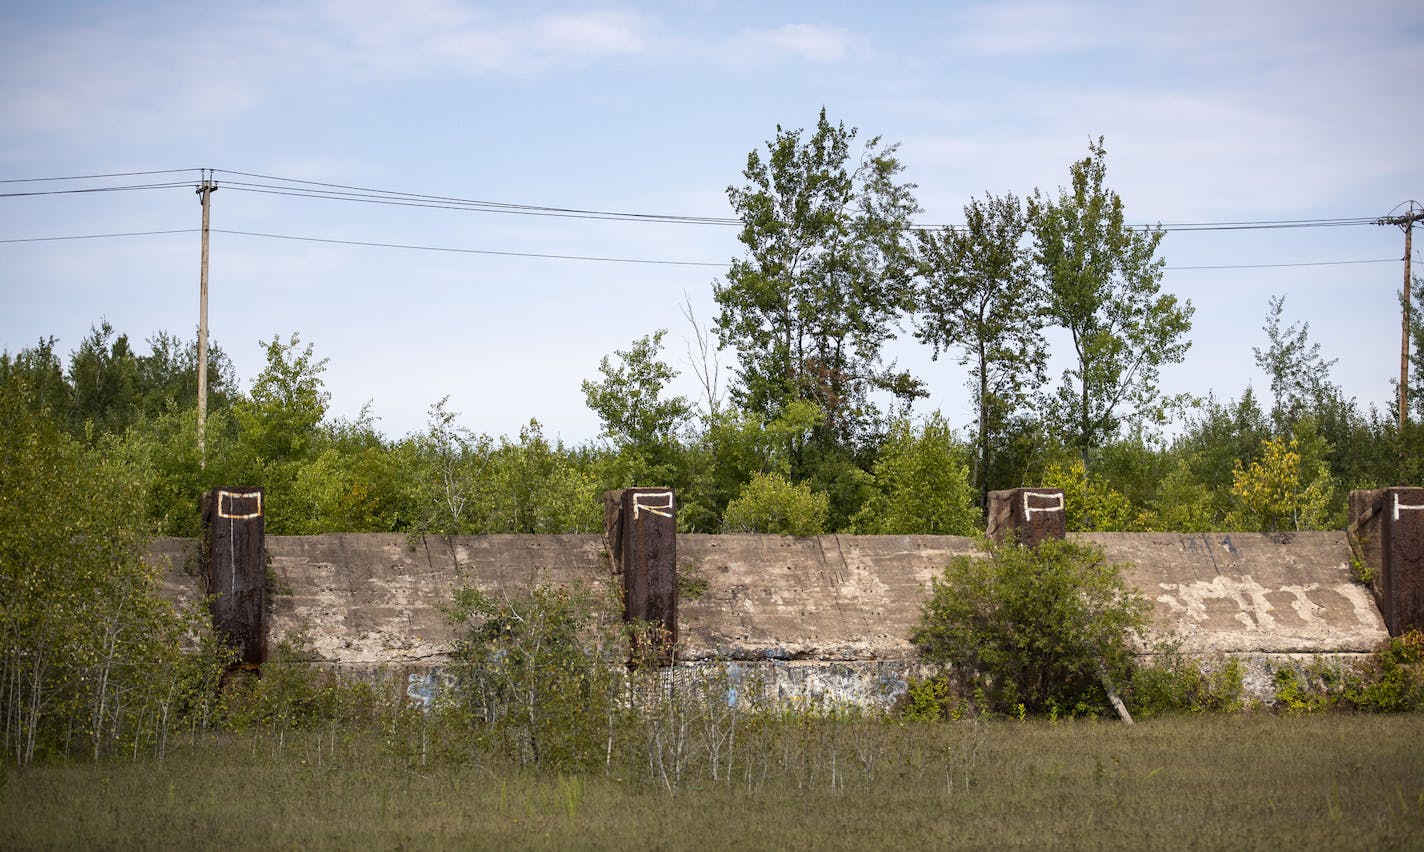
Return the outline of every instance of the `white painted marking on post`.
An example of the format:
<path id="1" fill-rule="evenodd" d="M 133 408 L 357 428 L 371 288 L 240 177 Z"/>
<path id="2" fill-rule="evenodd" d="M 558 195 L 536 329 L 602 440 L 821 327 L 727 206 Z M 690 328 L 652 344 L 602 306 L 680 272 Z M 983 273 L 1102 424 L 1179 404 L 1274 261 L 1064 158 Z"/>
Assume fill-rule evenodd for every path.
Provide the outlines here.
<path id="1" fill-rule="evenodd" d="M 664 518 L 672 518 L 673 504 L 673 491 L 655 493 L 635 493 L 633 497 L 633 512 L 635 520 L 641 512 L 645 511 Z"/>
<path id="2" fill-rule="evenodd" d="M 1023 505 L 1025 520 L 1030 520 L 1035 512 L 1046 513 L 1064 511 L 1064 496 L 1062 492 L 1034 492 L 1024 491 L 1023 496 Z M 1056 500 L 1056 505 L 1041 507 L 1030 507 L 1029 502 L 1029 497 L 1037 497 Z"/>
<path id="3" fill-rule="evenodd" d="M 1400 520 L 1400 514 L 1401 510 L 1424 510 L 1424 505 L 1419 505 L 1401 504 L 1399 493 L 1392 494 L 1393 502 L 1393 520 L 1397 521 Z"/>
<path id="4" fill-rule="evenodd" d="M 217 513 L 220 518 L 237 519 L 243 520 L 256 518 L 262 516 L 262 492 L 250 492 L 244 493 L 224 491 L 219 491 L 217 498 Z M 223 498 L 228 498 L 228 504 L 230 508 L 234 499 L 250 499 L 255 498 L 258 506 L 254 512 L 243 514 L 234 513 L 224 510 Z"/>

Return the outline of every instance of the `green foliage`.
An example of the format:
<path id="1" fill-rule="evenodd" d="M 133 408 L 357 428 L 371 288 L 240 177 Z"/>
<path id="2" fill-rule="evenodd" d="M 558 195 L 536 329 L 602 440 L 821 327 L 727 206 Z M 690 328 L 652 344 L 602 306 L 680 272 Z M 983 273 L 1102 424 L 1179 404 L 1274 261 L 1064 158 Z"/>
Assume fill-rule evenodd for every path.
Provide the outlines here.
<path id="1" fill-rule="evenodd" d="M 692 405 L 683 397 L 661 398 L 665 387 L 678 373 L 658 358 L 666 331 L 659 330 L 653 334 L 636 340 L 628 351 L 615 351 L 616 363 L 605 356 L 600 362 L 601 382 L 583 381 L 582 388 L 588 407 L 599 415 L 604 434 L 617 452 L 617 487 L 640 486 L 668 486 L 679 478 L 677 468 L 680 454 L 679 437 L 692 413 Z"/>
<path id="2" fill-rule="evenodd" d="M 879 138 L 870 140 L 857 156 L 850 150 L 858 131 L 829 123 L 823 108 L 813 133 L 777 128 L 776 137 L 767 143 L 765 155 L 755 150 L 748 155 L 743 187 L 728 187 L 729 201 L 744 225 L 739 236 L 748 256 L 734 260 L 724 282 L 713 284 L 720 311 L 716 328 L 723 344 L 737 349 L 739 365 L 733 397 L 744 411 L 766 422 L 777 420 L 791 401 L 813 402 L 825 414 L 810 439 L 814 445 L 852 447 L 864 441 L 873 430 L 877 409 L 869 397 L 871 390 L 886 390 L 907 401 L 923 393 L 916 381 L 880 365 L 881 348 L 892 336 L 896 319 L 911 303 L 910 258 L 903 237 L 917 208 L 910 184 L 902 183 L 894 146 L 881 146 Z M 787 447 L 793 481 L 805 479 L 805 442 L 794 439 Z"/>
<path id="3" fill-rule="evenodd" d="M 516 756 L 521 763 L 562 770 L 590 768 L 606 760 L 622 705 L 623 668 L 629 654 L 617 605 L 583 586 L 565 587 L 537 585 L 526 595 L 498 601 L 472 586 L 456 590 L 449 617 L 458 637 L 452 660 L 459 704 L 484 725 L 483 733 L 496 749 Z"/>
<path id="4" fill-rule="evenodd" d="M 413 526 L 410 493 L 414 490 L 412 466 L 377 434 L 367 409 L 363 410 L 354 422 L 339 421 L 324 429 L 307 458 L 297 466 L 289 498 L 293 503 L 288 530 L 296 534 L 360 531 L 400 531 Z"/>
<path id="5" fill-rule="evenodd" d="M 1073 715 L 1096 712 L 1107 706 L 1102 682 L 1125 683 L 1132 668 L 1131 641 L 1145 629 L 1148 604 L 1121 580 L 1121 566 L 1108 563 L 1099 548 L 1068 541 L 1047 541 L 1032 549 L 1011 545 L 989 547 L 987 558 L 957 557 L 936 580 L 912 638 L 927 660 L 950 666 L 963 695 L 982 693 L 988 709 L 1008 713 L 1021 704 L 1030 711 Z"/>
<path id="6" fill-rule="evenodd" d="M 236 401 L 233 407 L 242 459 L 251 466 L 237 473 L 243 485 L 260 484 L 266 491 L 265 523 L 269 534 L 289 534 L 301 531 L 303 524 L 295 497 L 295 483 L 301 468 L 311 457 L 321 439 L 320 425 L 325 417 L 329 398 L 321 378 L 328 360 L 315 358 L 313 344 L 301 348 L 300 336 L 295 333 L 284 343 L 278 335 L 263 344 L 267 364 L 256 378 L 249 396 Z"/>
<path id="7" fill-rule="evenodd" d="M 1424 632 L 1416 628 L 1385 641 L 1368 659 L 1361 663 L 1356 672 L 1360 681 L 1346 694 L 1350 704 L 1361 710 L 1380 712 L 1424 712 Z"/>
<path id="8" fill-rule="evenodd" d="M 1273 675 L 1274 702 L 1277 709 L 1291 715 L 1316 713 L 1335 708 L 1340 700 L 1342 670 L 1317 661 L 1307 665 L 1303 671 L 1290 666 L 1285 666 L 1276 670 Z"/>
<path id="9" fill-rule="evenodd" d="M 212 682 L 220 660 L 201 611 L 178 612 L 162 595 L 157 570 L 144 561 L 144 500 L 135 473 L 118 458 L 69 437 L 49 409 L 35 406 L 22 381 L 0 385 L 0 616 L 0 737 L 6 758 L 24 764 L 46 754 L 87 753 L 94 756 L 152 748 L 160 755 L 181 709 Z M 208 653 L 190 652 L 194 636 Z"/>
<path id="10" fill-rule="evenodd" d="M 1100 476 L 1087 474 L 1081 461 L 1074 461 L 1067 464 L 1051 463 L 1043 473 L 1043 487 L 1063 489 L 1064 493 L 1067 530 L 1072 531 L 1135 531 L 1141 526 L 1141 520 L 1136 509 L 1126 497 L 1112 488 Z"/>
<path id="11" fill-rule="evenodd" d="M 1246 528 L 1269 532 L 1284 529 L 1298 530 L 1323 528 L 1330 518 L 1327 513 L 1334 486 L 1327 465 L 1322 461 L 1309 468 L 1303 462 L 1300 443 L 1293 437 L 1288 440 L 1277 438 L 1263 442 L 1261 458 L 1244 468 L 1238 463 L 1234 473 L 1232 493 L 1239 503 L 1235 517 L 1236 523 Z"/>
<path id="12" fill-rule="evenodd" d="M 1366 658 L 1353 664 L 1318 658 L 1293 666 L 1283 666 L 1274 672 L 1274 696 L 1276 709 L 1294 715 L 1334 710 L 1351 710 L 1371 712 L 1424 712 L 1424 632 L 1414 628 L 1399 636 L 1386 639 Z"/>
<path id="13" fill-rule="evenodd" d="M 983 503 L 990 486 L 993 448 L 1044 380 L 1047 348 L 1041 333 L 1043 294 L 1031 270 L 1028 256 L 1020 246 L 1029 225 L 1018 197 L 1008 194 L 972 200 L 964 209 L 966 225 L 962 228 L 917 232 L 916 255 L 920 283 L 917 292 L 916 337 L 932 346 L 936 359 L 942 352 L 957 351 L 959 363 L 970 367 L 968 383 L 977 417 L 977 436 L 973 480 Z"/>
<path id="14" fill-rule="evenodd" d="M 935 412 L 919 429 L 903 418 L 893 423 L 874 466 L 875 493 L 854 519 L 853 531 L 865 534 L 976 535 L 979 531 L 980 515 L 962 448 L 954 439 L 952 431 L 939 414 Z"/>
<path id="15" fill-rule="evenodd" d="M 1051 401 L 1050 417 L 1090 468 L 1090 454 L 1116 435 L 1124 421 L 1157 421 L 1163 416 L 1157 381 L 1161 366 L 1184 360 L 1193 307 L 1160 290 L 1163 262 L 1156 254 L 1164 232 L 1160 228 L 1136 229 L 1127 224 L 1121 198 L 1105 186 L 1106 152 L 1101 138 L 1090 146 L 1089 156 L 1070 167 L 1071 189 L 1060 189 L 1055 199 L 1036 191 L 1029 203 L 1030 226 L 1035 239 L 1035 257 L 1047 286 L 1047 317 L 1071 335 L 1074 367 L 1064 372 L 1062 385 Z"/>
<path id="16" fill-rule="evenodd" d="M 1243 690 L 1244 670 L 1240 661 L 1234 658 L 1228 659 L 1209 669 L 1199 660 L 1171 652 L 1149 664 L 1136 666 L 1124 691 L 1124 698 L 1135 717 L 1147 718 L 1172 713 L 1227 712 L 1238 710 L 1244 706 Z"/>
<path id="17" fill-rule="evenodd" d="M 1223 523 L 1214 509 L 1213 495 L 1209 487 L 1196 476 L 1190 458 L 1178 456 L 1174 467 L 1161 478 L 1153 496 L 1151 509 L 1142 517 L 1143 524 L 1149 531 L 1204 532 L 1224 530 Z"/>
<path id="18" fill-rule="evenodd" d="M 520 429 L 518 442 L 477 435 L 455 424 L 457 413 L 449 411 L 444 400 L 432 406 L 428 430 L 407 442 L 396 455 L 403 481 L 409 483 L 410 503 L 407 513 L 414 518 L 414 531 L 423 533 L 464 534 L 593 532 L 603 528 L 598 483 L 590 463 L 559 443 L 549 444 L 537 419 Z"/>
<path id="19" fill-rule="evenodd" d="M 241 672 L 224 686 L 217 721 L 223 729 L 240 732 L 258 730 L 276 735 L 280 749 L 282 739 L 295 732 L 342 726 L 352 728 L 369 724 L 385 710 L 381 696 L 371 684 L 357 680 L 343 680 L 313 664 L 309 643 L 303 634 L 284 638 L 258 672 Z"/>
<path id="20" fill-rule="evenodd" d="M 13 357 L 7 352 L 0 354 L 0 383 L 7 385 L 24 385 L 24 394 L 12 399 L 12 404 L 25 404 L 37 411 L 45 410 L 52 417 L 66 423 L 73 405 L 73 389 L 66 379 L 60 360 L 55 352 L 56 338 L 51 337 L 38 339 L 35 346 L 23 349 Z"/>
<path id="21" fill-rule="evenodd" d="M 295 333 L 284 343 L 278 335 L 262 345 L 268 362 L 254 381 L 249 397 L 238 402 L 234 410 L 244 441 L 255 450 L 259 457 L 273 464 L 301 459 L 316 438 L 318 426 L 325 417 L 329 396 L 321 379 L 329 359 L 315 359 L 312 343 L 299 350 L 300 337 Z"/>
<path id="22" fill-rule="evenodd" d="M 752 532 L 799 536 L 819 535 L 825 531 L 830 499 L 824 494 L 814 492 L 805 484 L 795 485 L 778 473 L 766 474 L 756 473 L 737 497 L 729 503 L 723 517 L 724 531 L 746 533 Z"/>
<path id="23" fill-rule="evenodd" d="M 905 694 L 896 706 L 897 714 L 906 720 L 923 722 L 958 721 L 965 714 L 967 702 L 959 696 L 956 686 L 949 677 L 941 675 L 923 678 L 913 678 L 908 681 Z"/>
<path id="24" fill-rule="evenodd" d="M 1309 324 L 1293 324 L 1282 329 L 1282 318 L 1285 299 L 1283 295 L 1270 298 L 1267 320 L 1263 328 L 1268 341 L 1266 349 L 1252 347 L 1257 366 L 1270 376 L 1274 405 L 1272 413 L 1279 430 L 1288 431 L 1295 420 L 1315 410 L 1320 403 L 1328 397 L 1338 395 L 1338 389 L 1329 381 L 1329 369 L 1336 363 L 1334 359 L 1327 361 L 1320 355 L 1320 344 L 1309 342 Z"/>

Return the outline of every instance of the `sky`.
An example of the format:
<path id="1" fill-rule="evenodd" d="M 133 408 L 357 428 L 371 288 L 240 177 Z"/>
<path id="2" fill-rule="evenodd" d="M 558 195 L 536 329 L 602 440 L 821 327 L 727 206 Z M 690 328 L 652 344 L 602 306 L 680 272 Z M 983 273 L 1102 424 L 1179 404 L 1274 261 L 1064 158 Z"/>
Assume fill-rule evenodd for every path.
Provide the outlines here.
<path id="1" fill-rule="evenodd" d="M 1416 2 L 960 3 L 476 2 L 6 2 L 0 12 L 0 185 L 0 348 L 13 353 L 53 334 L 66 354 L 101 320 L 139 344 L 162 330 L 191 337 L 198 325 L 200 169 L 214 169 L 209 310 L 211 338 L 231 356 L 245 390 L 264 364 L 261 342 L 297 333 L 325 359 L 332 417 L 354 418 L 364 405 L 393 439 L 423 429 L 431 405 L 445 397 L 470 430 L 512 436 L 532 418 L 571 444 L 595 439 L 599 426 L 580 389 L 604 356 L 665 328 L 668 362 L 683 372 L 672 391 L 699 395 L 689 362 L 687 307 L 704 327 L 716 316 L 712 286 L 741 247 L 729 225 L 622 221 L 350 202 L 254 189 L 310 182 L 515 205 L 713 218 L 733 216 L 726 194 L 753 151 L 783 128 L 814 127 L 818 112 L 896 145 L 928 224 L 957 224 L 972 196 L 1056 192 L 1095 137 L 1105 138 L 1109 183 L 1134 223 L 1205 223 L 1384 217 L 1424 195 L 1424 6 Z M 1307 323 L 1338 384 L 1362 405 L 1389 408 L 1398 375 L 1404 236 L 1398 226 L 1170 231 L 1161 243 L 1165 289 L 1195 306 L 1187 360 L 1163 371 L 1163 392 L 1230 399 L 1270 385 L 1253 361 L 1271 296 L 1285 295 L 1285 321 Z M 887 353 L 929 384 L 918 413 L 940 409 L 956 425 L 972 420 L 964 371 L 950 358 L 933 359 L 906 327 Z M 55 190 L 157 185 L 150 189 L 56 194 Z M 158 174 L 62 181 L 36 179 L 138 172 Z M 722 387 L 729 383 L 735 356 L 721 353 Z M 1415 271 L 1424 272 L 1424 238 L 1415 241 Z"/>

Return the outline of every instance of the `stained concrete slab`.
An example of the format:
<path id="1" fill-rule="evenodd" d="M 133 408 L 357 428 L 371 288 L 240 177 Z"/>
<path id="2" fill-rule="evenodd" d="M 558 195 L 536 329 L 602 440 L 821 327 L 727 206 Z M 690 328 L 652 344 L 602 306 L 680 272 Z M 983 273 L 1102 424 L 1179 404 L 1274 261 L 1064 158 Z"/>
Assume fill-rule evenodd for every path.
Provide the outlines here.
<path id="1" fill-rule="evenodd" d="M 1369 589 L 1353 580 L 1349 565 L 1351 551 L 1344 531 L 1269 533 L 1094 533 L 1069 536 L 1100 545 L 1111 562 L 1131 563 L 1124 576 L 1155 604 L 1154 623 L 1159 635 L 1175 634 L 1182 642 L 1182 651 L 1191 654 L 1319 654 L 1368 652 L 1387 637 L 1383 621 Z"/>
<path id="2" fill-rule="evenodd" d="M 915 656 L 909 638 L 933 579 L 954 556 L 979 553 L 977 539 L 943 536 L 845 536 L 683 535 L 677 540 L 681 581 L 679 659 L 784 662 L 908 661 Z M 429 537 L 371 534 L 343 534 L 305 537 L 272 536 L 266 540 L 271 569 L 271 644 L 303 631 L 320 661 L 347 667 L 437 665 L 446 660 L 453 638 L 442 610 L 459 584 L 471 584 L 493 595 L 515 593 L 535 582 L 607 584 L 613 581 L 603 535 Z M 1131 563 L 1125 577 L 1153 601 L 1156 630 L 1177 635 L 1186 654 L 1364 654 L 1386 638 L 1383 622 L 1369 592 L 1349 577 L 1350 550 L 1343 531 L 1280 535 L 1118 533 L 1070 535 L 1101 545 L 1111 561 Z M 169 539 L 154 543 L 153 558 L 168 567 L 167 593 L 178 599 L 195 599 L 202 591 L 182 567 L 195 557 L 192 541 Z"/>
<path id="3" fill-rule="evenodd" d="M 318 660 L 343 665 L 402 665 L 446 661 L 454 638 L 443 612 L 457 587 L 469 584 L 497 598 L 539 584 L 605 584 L 610 580 L 602 536 L 588 535 L 410 537 L 396 534 L 335 534 L 318 536 L 273 536 L 267 542 L 273 576 L 271 644 L 303 632 Z"/>
<path id="4" fill-rule="evenodd" d="M 750 535 L 684 535 L 679 538 L 679 571 L 706 586 L 696 599 L 685 594 L 680 603 L 683 643 L 681 659 L 863 660 L 913 657 L 909 636 L 934 577 L 956 556 L 978 552 L 977 539 L 947 536 L 837 536 L 799 537 Z"/>

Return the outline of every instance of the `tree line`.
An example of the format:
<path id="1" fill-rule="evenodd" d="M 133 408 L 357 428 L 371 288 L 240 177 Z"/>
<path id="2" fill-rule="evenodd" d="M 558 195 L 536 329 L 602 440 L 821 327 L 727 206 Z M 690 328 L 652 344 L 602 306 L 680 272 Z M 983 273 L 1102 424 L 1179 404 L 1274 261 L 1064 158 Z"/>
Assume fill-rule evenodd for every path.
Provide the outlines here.
<path id="1" fill-rule="evenodd" d="M 196 446 L 196 343 L 165 332 L 149 339 L 146 351 L 102 321 L 63 359 L 52 336 L 0 359 L 4 404 L 23 407 L 133 482 L 147 530 L 175 536 L 198 532 L 197 494 L 215 485 L 259 485 L 267 489 L 270 532 L 542 533 L 599 530 L 601 490 L 632 485 L 672 486 L 680 497 L 679 523 L 688 531 L 724 531 L 976 534 L 989 490 L 1021 486 L 1065 488 L 1071 528 L 1085 530 L 1281 530 L 1342 527 L 1349 489 L 1420 483 L 1421 431 L 1344 396 L 1307 324 L 1289 321 L 1284 296 L 1271 300 L 1255 361 L 1270 378 L 1269 399 L 1247 386 L 1237 397 L 1194 400 L 1162 394 L 1158 372 L 1187 355 L 1193 306 L 1162 290 L 1161 228 L 1128 226 L 1122 200 L 1108 185 L 1105 144 L 1096 139 L 1057 191 L 973 198 L 957 228 L 912 228 L 918 206 L 895 147 L 828 119 L 823 109 L 812 130 L 783 130 L 748 156 L 742 182 L 728 187 L 744 251 L 712 288 L 719 311 L 707 327 L 686 310 L 692 333 L 689 355 L 702 391 L 696 400 L 668 392 L 677 371 L 664 356 L 665 329 L 651 332 L 601 359 L 581 390 L 602 424 L 598 439 L 575 445 L 549 439 L 534 419 L 512 437 L 468 431 L 445 399 L 432 404 L 424 430 L 398 438 L 383 436 L 365 410 L 352 420 L 329 418 L 323 359 L 296 334 L 261 341 L 267 364 L 244 393 L 222 348 L 211 348 L 206 459 Z M 901 328 L 966 369 L 973 422 L 953 425 L 937 412 L 916 416 L 912 406 L 927 395 L 923 379 L 885 361 L 884 346 Z M 1072 345 L 1061 376 L 1048 377 L 1049 334 Z M 1414 376 L 1424 373 L 1424 324 L 1414 322 Z M 729 387 L 720 385 L 718 352 L 735 356 Z M 1416 419 L 1424 416 L 1424 387 L 1411 389 Z"/>

